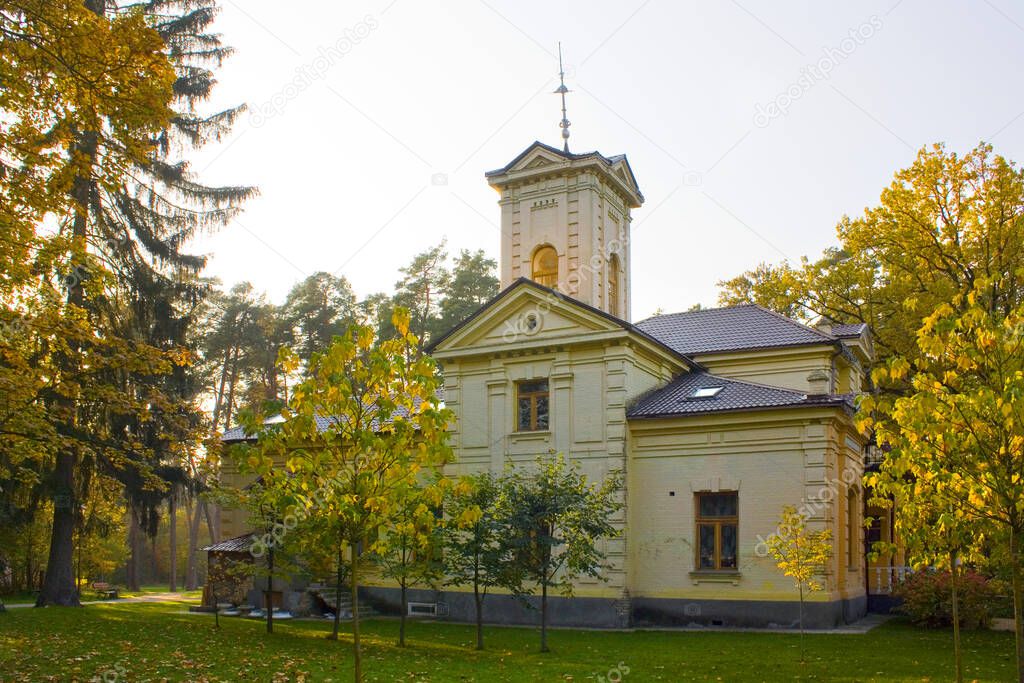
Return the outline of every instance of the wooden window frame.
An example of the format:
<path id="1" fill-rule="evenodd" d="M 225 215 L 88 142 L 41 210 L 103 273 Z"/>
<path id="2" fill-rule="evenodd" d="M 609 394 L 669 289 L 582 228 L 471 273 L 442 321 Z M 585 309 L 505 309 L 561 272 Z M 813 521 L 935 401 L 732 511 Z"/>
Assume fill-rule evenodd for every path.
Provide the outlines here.
<path id="1" fill-rule="evenodd" d="M 696 492 L 694 497 L 695 515 L 695 534 L 694 539 L 695 561 L 695 572 L 739 572 L 739 500 L 738 491 Z M 736 500 L 736 515 L 726 516 L 702 517 L 701 512 L 701 497 L 706 496 L 724 495 L 726 494 L 734 496 Z M 715 530 L 714 567 L 703 567 L 701 560 L 700 530 L 702 526 L 713 526 Z M 734 526 L 736 530 L 736 554 L 734 566 L 728 567 L 722 567 L 722 526 Z"/>
<path id="2" fill-rule="evenodd" d="M 550 388 L 549 380 L 544 378 L 516 381 L 515 410 L 515 431 L 520 433 L 541 432 L 550 430 L 551 409 Z M 530 399 L 530 427 L 525 429 L 521 428 L 519 417 L 520 401 L 525 398 Z M 537 406 L 539 398 L 546 398 L 548 402 L 548 424 L 544 427 L 539 426 Z M 522 391 L 523 385 L 531 384 L 544 382 L 545 390 Z"/>

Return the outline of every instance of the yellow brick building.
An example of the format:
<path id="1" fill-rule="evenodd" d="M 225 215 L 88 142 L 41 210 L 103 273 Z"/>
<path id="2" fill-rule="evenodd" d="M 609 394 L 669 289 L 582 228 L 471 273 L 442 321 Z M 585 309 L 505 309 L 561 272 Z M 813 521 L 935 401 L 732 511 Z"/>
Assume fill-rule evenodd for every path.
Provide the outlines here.
<path id="1" fill-rule="evenodd" d="M 654 625 L 791 626 L 797 622 L 797 591 L 765 555 L 764 541 L 775 531 L 784 504 L 802 508 L 814 529 L 831 529 L 835 545 L 823 592 L 812 594 L 805 621 L 812 627 L 829 627 L 861 618 L 867 606 L 862 478 L 866 445 L 852 424 L 853 402 L 873 353 L 865 326 L 809 327 L 754 305 L 661 315 L 630 323 L 631 213 L 645 201 L 626 157 L 568 153 L 538 142 L 486 178 L 500 194 L 502 292 L 433 344 L 430 351 L 443 367 L 445 400 L 456 416 L 450 437 L 457 459 L 449 474 L 502 470 L 508 462 L 527 465 L 539 454 L 563 452 L 596 480 L 617 469 L 625 474 L 619 537 L 604 542 L 611 567 L 602 580 L 581 581 L 573 599 L 553 599 L 550 623 L 614 627 Z M 414 592 L 413 601 L 443 605 L 452 618 L 472 619 L 471 594 L 450 589 Z M 533 622 L 536 617 L 507 595 L 490 596 L 486 609 L 492 621 Z M 227 535 L 245 531 L 241 513 L 224 512 Z M 382 585 L 367 590 L 377 601 L 394 602 L 394 590 Z"/>
<path id="2" fill-rule="evenodd" d="M 431 352 L 444 368 L 446 404 L 457 414 L 451 437 L 459 473 L 502 469 L 507 462 L 528 464 L 538 453 L 563 452 L 597 479 L 616 469 L 626 473 L 620 536 L 605 545 L 612 566 L 603 580 L 580 583 L 577 596 L 554 609 L 554 622 L 614 626 L 654 624 L 791 625 L 797 617 L 796 590 L 764 554 L 764 540 L 774 532 L 784 504 L 803 507 L 813 527 L 831 529 L 836 544 L 824 592 L 813 595 L 808 621 L 822 627 L 859 619 L 866 609 L 862 476 L 865 443 L 852 424 L 853 400 L 873 350 L 864 326 L 808 327 L 754 305 L 663 315 L 630 324 L 630 213 L 644 201 L 625 156 L 573 154 L 536 142 L 505 167 L 486 175 L 500 195 L 502 293 L 434 344 Z M 507 620 L 527 619 L 513 602 L 498 600 L 497 613 Z M 458 615 L 465 597 L 448 590 L 443 598 Z"/>

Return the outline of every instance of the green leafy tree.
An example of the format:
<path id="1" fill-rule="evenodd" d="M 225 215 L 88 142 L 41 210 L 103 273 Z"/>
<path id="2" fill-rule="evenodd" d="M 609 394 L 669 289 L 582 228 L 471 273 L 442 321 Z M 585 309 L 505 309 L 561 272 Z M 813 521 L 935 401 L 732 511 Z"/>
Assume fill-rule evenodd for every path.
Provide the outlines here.
<path id="1" fill-rule="evenodd" d="M 832 536 L 830 530 L 812 531 L 808 529 L 806 520 L 793 505 L 784 507 L 777 531 L 766 540 L 768 555 L 776 560 L 778 568 L 787 576 L 792 578 L 799 593 L 799 617 L 801 661 L 805 661 L 804 640 L 804 611 L 805 593 L 811 593 L 823 590 L 825 585 L 817 578 L 825 574 L 828 561 L 832 553 Z"/>
<path id="2" fill-rule="evenodd" d="M 403 276 L 395 285 L 394 305 L 408 310 L 411 316 L 410 329 L 422 343 L 426 343 L 439 333 L 441 302 L 450 282 L 451 275 L 446 266 L 447 254 L 444 241 L 438 245 L 416 255 L 410 263 L 401 269 Z"/>
<path id="3" fill-rule="evenodd" d="M 443 334 L 460 323 L 478 310 L 499 291 L 499 281 L 495 274 L 497 266 L 496 261 L 487 257 L 481 249 L 473 252 L 463 249 L 453 263 L 450 279 L 440 306 L 440 319 L 437 327 L 438 333 Z"/>
<path id="4" fill-rule="evenodd" d="M 24 284 L 34 291 L 62 288 L 62 296 L 20 297 L 15 311 L 32 319 L 33 347 L 53 361 L 49 368 L 33 360 L 36 379 L 59 377 L 65 386 L 36 399 L 63 435 L 40 462 L 55 503 L 47 573 L 38 604 L 77 604 L 72 571 L 75 517 L 91 469 L 99 467 L 118 480 L 136 497 L 162 488 L 151 468 L 174 457 L 173 447 L 186 424 L 187 356 L 169 348 L 180 343 L 185 313 L 202 291 L 193 278 L 204 259 L 182 253 L 182 247 L 197 231 L 225 223 L 252 188 L 206 188 L 191 175 L 186 163 L 169 158 L 173 149 L 198 145 L 225 132 L 233 112 L 203 118 L 195 114 L 194 105 L 209 95 L 213 75 L 199 66 L 226 55 L 217 36 L 203 32 L 216 14 L 210 1 L 124 3 L 22 0 L 0 6 L 0 77 L 7 85 L 0 96 L 0 112 L 8 125 L 0 135 L 4 224 L 10 220 L 17 243 L 3 248 L 23 260 L 7 271 L 45 281 Z M 135 404 L 132 411 L 117 412 L 83 394 L 84 385 L 67 382 L 85 371 L 94 392 L 101 386 Z M 90 362 L 89 352 L 118 340 L 136 356 L 111 366 Z M 144 362 L 145 346 L 179 356 L 160 370 Z M 81 327 L 54 348 L 50 337 L 59 323 Z M 52 215 L 59 230 L 53 235 L 41 219 Z M 26 438 L 39 442 L 46 436 L 39 431 Z"/>
<path id="5" fill-rule="evenodd" d="M 289 293 L 281 313 L 294 339 L 293 348 L 303 362 L 307 363 L 313 354 L 328 347 L 334 337 L 344 332 L 356 319 L 356 298 L 348 281 L 343 277 L 336 277 L 326 272 L 318 272 L 295 285 Z"/>
<path id="6" fill-rule="evenodd" d="M 267 432 L 259 441 L 261 450 L 280 460 L 300 494 L 300 507 L 335 519 L 339 530 L 337 542 L 349 548 L 349 581 L 351 590 L 354 668 L 356 682 L 362 680 L 362 657 L 359 616 L 360 558 L 384 531 L 394 528 L 401 515 L 407 493 L 424 477 L 437 473 L 453 454 L 447 443 L 447 427 L 453 415 L 436 398 L 441 379 L 432 360 L 418 353 L 418 338 L 410 332 L 409 312 L 397 308 L 393 321 L 398 336 L 378 342 L 371 326 L 356 324 L 337 337 L 328 348 L 312 357 L 304 381 L 295 386 L 278 428 Z M 299 360 L 289 349 L 281 352 L 285 370 L 294 370 Z"/>
<path id="7" fill-rule="evenodd" d="M 471 585 L 473 590 L 476 627 L 476 650 L 484 649 L 483 623 L 484 605 L 489 590 L 500 587 L 510 590 L 513 594 L 521 592 L 511 553 L 508 530 L 498 514 L 497 506 L 502 494 L 502 481 L 491 473 L 485 472 L 464 478 L 455 484 L 451 494 L 446 501 L 447 524 L 444 529 L 444 553 L 445 573 L 448 585 L 461 586 Z"/>
<path id="8" fill-rule="evenodd" d="M 249 552 L 255 561 L 234 566 L 234 574 L 247 570 L 254 576 L 262 575 L 265 585 L 263 590 L 266 627 L 267 634 L 273 633 L 273 585 L 275 579 L 286 579 L 297 569 L 289 556 L 297 538 L 293 532 L 306 517 L 303 511 L 303 502 L 298 486 L 286 468 L 280 465 L 283 455 L 282 442 L 275 438 L 279 426 L 273 421 L 260 420 L 256 413 L 246 415 L 246 429 L 257 436 L 255 443 L 238 444 L 227 450 L 241 475 L 255 478 L 250 484 L 240 489 L 223 488 L 219 492 L 220 501 L 229 506 L 246 510 L 248 514 L 248 526 L 254 530 L 254 536 Z"/>
<path id="9" fill-rule="evenodd" d="M 530 595 L 535 585 L 540 591 L 541 652 L 547 652 L 548 593 L 553 588 L 568 598 L 572 595 L 574 581 L 581 576 L 601 577 L 605 556 L 598 546 L 599 540 L 616 536 L 620 532 L 611 519 L 621 508 L 621 475 L 613 474 L 600 484 L 589 483 L 577 464 L 568 462 L 562 455 L 552 457 L 539 457 L 530 471 L 514 468 L 506 475 L 497 509 L 507 527 L 512 550 L 513 571 L 524 578 L 520 596 Z"/>
<path id="10" fill-rule="evenodd" d="M 449 485 L 449 481 L 438 475 L 425 484 L 416 482 L 410 483 L 405 491 L 396 491 L 397 502 L 390 517 L 388 527 L 382 531 L 377 541 L 371 545 L 372 558 L 382 577 L 398 582 L 400 593 L 400 610 L 399 646 L 404 648 L 408 610 L 408 590 L 411 586 L 422 585 L 433 586 L 438 584 L 443 574 L 443 566 L 440 560 L 442 526 L 437 517 Z"/>

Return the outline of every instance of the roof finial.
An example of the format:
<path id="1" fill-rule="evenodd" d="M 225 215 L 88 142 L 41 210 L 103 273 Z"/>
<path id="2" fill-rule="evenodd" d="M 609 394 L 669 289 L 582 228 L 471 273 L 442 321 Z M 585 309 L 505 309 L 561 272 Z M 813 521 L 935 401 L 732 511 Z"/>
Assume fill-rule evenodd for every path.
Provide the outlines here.
<path id="1" fill-rule="evenodd" d="M 564 152 L 569 153 L 568 141 L 570 134 L 569 129 L 570 123 L 567 117 L 566 108 L 566 94 L 569 90 L 564 83 L 564 71 L 562 57 L 561 43 L 559 41 L 558 45 L 560 76 L 560 87 L 553 92 L 561 95 L 562 111 L 562 119 L 560 123 L 561 133 L 564 143 Z"/>

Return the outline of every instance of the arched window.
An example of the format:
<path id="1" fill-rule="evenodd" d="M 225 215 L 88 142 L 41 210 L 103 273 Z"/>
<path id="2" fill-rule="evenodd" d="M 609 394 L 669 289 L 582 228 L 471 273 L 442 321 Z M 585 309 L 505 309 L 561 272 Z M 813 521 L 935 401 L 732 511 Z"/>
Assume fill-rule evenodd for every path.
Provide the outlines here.
<path id="1" fill-rule="evenodd" d="M 556 289 L 558 282 L 558 256 L 556 250 L 551 245 L 545 245 L 538 248 L 534 253 L 532 261 L 532 279 L 539 284 Z"/>
<path id="2" fill-rule="evenodd" d="M 608 277 L 607 302 L 608 312 L 617 317 L 619 316 L 619 260 L 616 254 L 612 254 L 608 261 Z"/>

